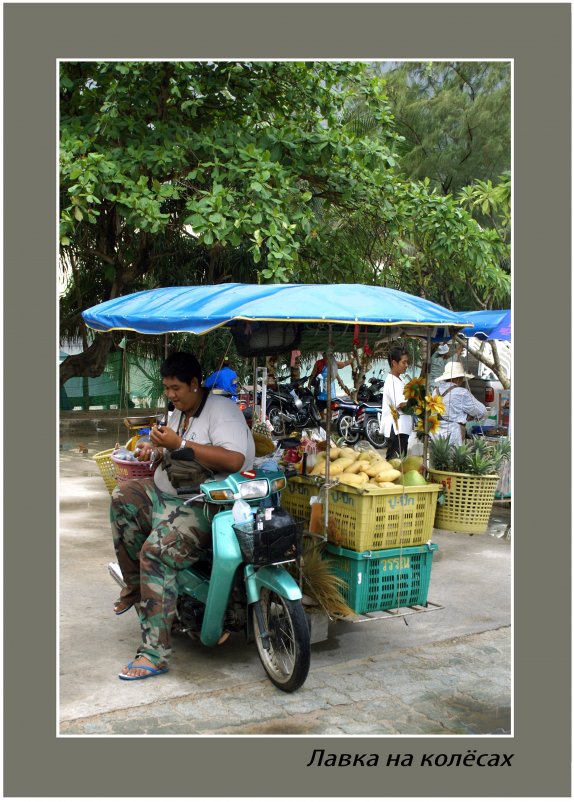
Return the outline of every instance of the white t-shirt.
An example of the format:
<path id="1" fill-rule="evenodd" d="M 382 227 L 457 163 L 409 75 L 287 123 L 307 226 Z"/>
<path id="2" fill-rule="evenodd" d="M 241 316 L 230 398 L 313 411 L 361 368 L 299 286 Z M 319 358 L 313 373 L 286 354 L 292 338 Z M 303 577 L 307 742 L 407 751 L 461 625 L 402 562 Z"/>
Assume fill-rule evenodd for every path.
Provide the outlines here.
<path id="1" fill-rule="evenodd" d="M 389 437 L 392 431 L 396 434 L 410 434 L 412 430 L 412 416 L 403 414 L 398 409 L 398 428 L 393 418 L 391 411 L 391 406 L 397 409 L 399 405 L 407 400 L 404 395 L 404 384 L 401 378 L 389 373 L 385 380 L 383 391 L 382 410 L 382 429 L 384 437 Z"/>
<path id="2" fill-rule="evenodd" d="M 255 456 L 255 444 L 242 412 L 234 401 L 226 397 L 209 393 L 199 416 L 190 419 L 188 427 L 182 435 L 182 439 L 202 445 L 210 445 L 219 446 L 243 454 L 246 460 L 240 470 L 246 470 L 252 467 Z M 155 485 L 166 494 L 177 495 L 177 491 L 170 482 L 164 467 L 160 464 L 154 475 Z M 175 410 L 168 415 L 167 426 L 172 430 L 181 432 L 182 412 Z M 225 478 L 229 473 L 224 472 L 215 474 L 216 479 Z"/>

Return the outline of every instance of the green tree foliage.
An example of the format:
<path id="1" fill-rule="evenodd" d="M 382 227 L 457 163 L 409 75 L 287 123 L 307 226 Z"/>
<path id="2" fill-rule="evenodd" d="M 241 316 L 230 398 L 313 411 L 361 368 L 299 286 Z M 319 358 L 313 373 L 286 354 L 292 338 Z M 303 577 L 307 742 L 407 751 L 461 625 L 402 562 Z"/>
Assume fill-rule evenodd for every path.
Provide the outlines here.
<path id="1" fill-rule="evenodd" d="M 400 168 L 411 179 L 430 179 L 431 185 L 444 194 L 455 194 L 465 186 L 478 180 L 491 182 L 511 166 L 510 117 L 511 66 L 509 62 L 469 62 L 405 62 L 383 72 L 379 63 L 377 70 L 387 81 L 386 88 L 393 111 L 397 131 L 402 137 Z"/>
<path id="2" fill-rule="evenodd" d="M 61 303 L 61 337 L 84 337 L 84 352 L 61 363 L 61 382 L 74 375 L 93 376 L 101 373 L 107 352 L 117 344 L 122 332 L 87 338 L 80 315 L 83 309 L 110 298 L 157 285 L 211 284 L 226 281 L 260 282 L 355 282 L 385 284 L 458 308 L 468 307 L 469 284 L 483 298 L 502 299 L 508 294 L 508 278 L 497 268 L 497 234 L 480 229 L 468 208 L 432 189 L 432 183 L 407 180 L 396 171 L 401 138 L 396 131 L 382 79 L 357 62 L 62 62 L 60 80 L 60 258 L 69 282 Z"/>
<path id="3" fill-rule="evenodd" d="M 383 125 L 390 115 L 376 80 L 367 79 L 358 63 L 252 63 L 203 62 L 67 63 L 61 64 L 60 237 L 63 263 L 73 277 L 63 305 L 63 332 L 72 335 L 81 327 L 80 309 L 161 280 L 165 283 L 214 283 L 233 276 L 235 280 L 287 281 L 297 276 L 300 252 L 309 243 L 315 255 L 326 258 L 329 244 L 316 220 L 315 207 L 338 206 L 342 213 L 373 204 L 390 179 L 395 133 Z M 358 137 L 339 124 L 350 91 L 362 97 L 385 132 L 376 142 Z M 79 369 L 81 360 L 63 362 L 62 378 Z M 106 338 L 102 338 L 92 369 L 98 371 Z"/>

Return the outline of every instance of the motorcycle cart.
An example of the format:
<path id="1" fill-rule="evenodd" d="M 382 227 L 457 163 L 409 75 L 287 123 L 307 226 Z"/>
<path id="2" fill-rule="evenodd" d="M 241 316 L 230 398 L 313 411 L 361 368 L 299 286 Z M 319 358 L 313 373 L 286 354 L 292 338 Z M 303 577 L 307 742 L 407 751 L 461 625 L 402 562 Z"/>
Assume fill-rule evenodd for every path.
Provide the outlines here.
<path id="1" fill-rule="evenodd" d="M 381 287 L 354 284 L 334 285 L 251 285 L 231 283 L 218 285 L 160 288 L 113 299 L 83 312 L 85 323 L 96 332 L 127 328 L 145 334 L 191 333 L 201 335 L 221 326 L 228 328 L 240 355 L 254 358 L 281 354 L 296 349 L 309 352 L 350 353 L 360 325 L 378 343 L 408 336 L 426 339 L 428 355 L 432 341 L 445 341 L 472 323 L 468 319 L 436 304 L 399 291 Z M 356 623 L 415 614 L 442 608 L 427 599 L 433 551 L 438 547 L 430 542 L 438 486 L 418 487 L 400 487 L 362 495 L 330 475 L 331 421 L 326 415 L 326 469 L 324 478 L 309 483 L 308 477 L 291 477 L 282 493 L 282 506 L 288 500 L 293 514 L 307 520 L 312 498 L 322 497 L 322 520 L 317 532 L 305 531 L 305 537 L 320 541 L 350 594 L 346 614 L 341 614 L 315 604 L 306 608 L 312 643 L 327 638 L 327 622 L 340 619 Z M 327 377 L 327 409 L 331 409 L 331 370 Z M 303 568 L 299 560 L 295 579 L 303 586 Z M 339 527 L 335 537 L 328 531 L 334 520 Z M 264 380 L 262 398 L 266 402 Z"/>

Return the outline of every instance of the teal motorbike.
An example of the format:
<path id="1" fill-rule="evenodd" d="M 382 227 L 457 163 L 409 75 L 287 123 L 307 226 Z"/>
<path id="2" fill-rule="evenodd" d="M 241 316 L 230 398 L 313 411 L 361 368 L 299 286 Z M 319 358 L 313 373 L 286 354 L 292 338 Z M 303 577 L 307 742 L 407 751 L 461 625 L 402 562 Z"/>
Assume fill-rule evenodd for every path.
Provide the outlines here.
<path id="1" fill-rule="evenodd" d="M 207 646 L 214 646 L 229 632 L 244 632 L 248 642 L 255 642 L 261 662 L 270 680 L 282 691 L 293 692 L 302 686 L 308 674 L 310 663 L 310 634 L 302 602 L 302 593 L 295 579 L 285 566 L 296 562 L 301 553 L 303 522 L 278 506 L 271 509 L 270 504 L 277 502 L 286 482 L 285 474 L 278 471 L 251 470 L 232 474 L 223 480 L 211 480 L 201 484 L 198 494 L 187 499 L 185 503 L 204 502 L 206 515 L 212 521 L 212 545 L 199 562 L 178 572 L 179 593 L 174 633 L 183 633 Z M 254 512 L 253 520 L 240 523 L 234 521 L 232 507 L 239 498 L 247 502 Z M 110 563 L 109 572 L 120 585 L 124 585 L 118 563 Z M 180 488 L 180 493 L 189 495 L 189 488 Z"/>

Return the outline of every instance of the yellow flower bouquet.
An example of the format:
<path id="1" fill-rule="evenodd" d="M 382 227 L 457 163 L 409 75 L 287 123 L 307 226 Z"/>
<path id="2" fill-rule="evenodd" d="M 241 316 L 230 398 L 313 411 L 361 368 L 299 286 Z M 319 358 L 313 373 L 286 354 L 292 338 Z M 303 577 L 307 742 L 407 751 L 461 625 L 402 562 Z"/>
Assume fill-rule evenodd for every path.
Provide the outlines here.
<path id="1" fill-rule="evenodd" d="M 421 435 L 438 432 L 440 425 L 440 416 L 444 414 L 445 410 L 443 398 L 439 393 L 427 394 L 426 389 L 426 378 L 423 376 L 411 379 L 406 385 L 403 392 L 407 402 L 401 409 L 401 413 L 412 415 L 416 420 L 414 429 Z"/>

